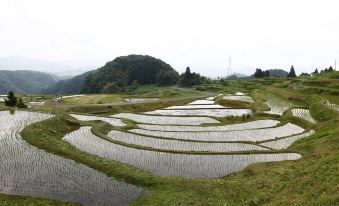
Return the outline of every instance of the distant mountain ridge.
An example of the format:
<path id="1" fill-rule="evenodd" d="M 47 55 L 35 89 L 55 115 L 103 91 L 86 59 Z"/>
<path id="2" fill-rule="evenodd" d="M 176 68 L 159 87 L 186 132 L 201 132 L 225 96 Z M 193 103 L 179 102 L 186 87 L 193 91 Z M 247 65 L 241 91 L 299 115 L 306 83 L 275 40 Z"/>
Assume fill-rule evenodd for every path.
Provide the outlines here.
<path id="1" fill-rule="evenodd" d="M 46 60 L 38 59 L 34 59 L 26 58 L 18 56 L 11 56 L 13 57 L 1 58 L 0 59 L 0 70 L 21 70 L 40 71 L 42 72 L 47 71 L 50 73 L 60 76 L 73 76 L 81 74 L 87 71 L 91 70 L 91 68 L 87 66 L 77 67 L 72 65 L 68 63 L 59 62 L 55 62 Z"/>
<path id="2" fill-rule="evenodd" d="M 0 70 L 0 94 L 5 94 L 11 90 L 18 93 L 33 94 L 40 94 L 42 90 L 56 83 L 60 79 L 55 75 L 42 72 L 26 70 L 18 70 L 12 71 L 4 70 Z"/>
<path id="3" fill-rule="evenodd" d="M 92 71 L 86 72 L 82 74 L 69 79 L 61 80 L 50 86 L 42 90 L 42 93 L 45 94 L 78 94 L 83 92 L 85 83 L 85 80 L 88 75 L 96 71 L 94 70 Z"/>

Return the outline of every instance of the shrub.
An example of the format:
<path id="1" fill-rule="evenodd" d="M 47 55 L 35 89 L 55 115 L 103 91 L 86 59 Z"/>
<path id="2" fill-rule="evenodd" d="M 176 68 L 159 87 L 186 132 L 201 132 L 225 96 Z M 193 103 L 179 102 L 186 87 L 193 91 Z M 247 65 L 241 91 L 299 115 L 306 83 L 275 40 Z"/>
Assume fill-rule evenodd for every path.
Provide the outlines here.
<path id="1" fill-rule="evenodd" d="M 320 104 L 321 103 L 315 103 L 310 106 L 310 112 L 313 118 L 314 117 L 316 120 L 321 121 L 325 121 L 330 120 L 333 116 L 333 115 L 330 109 L 326 108 L 325 106 Z"/>
<path id="2" fill-rule="evenodd" d="M 8 94 L 7 99 L 5 101 L 5 105 L 11 107 L 15 107 L 17 104 L 17 98 L 15 96 L 13 91 L 10 91 Z"/>
<path id="3" fill-rule="evenodd" d="M 17 107 L 20 108 L 27 108 L 28 106 L 24 103 L 22 99 L 19 99 L 18 104 L 17 102 Z"/>

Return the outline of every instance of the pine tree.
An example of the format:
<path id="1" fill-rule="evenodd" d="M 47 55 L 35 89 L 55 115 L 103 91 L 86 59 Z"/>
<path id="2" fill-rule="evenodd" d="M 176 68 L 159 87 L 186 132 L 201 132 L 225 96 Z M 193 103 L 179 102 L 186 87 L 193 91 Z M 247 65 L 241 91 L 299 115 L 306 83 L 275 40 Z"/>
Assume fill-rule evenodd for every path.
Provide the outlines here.
<path id="1" fill-rule="evenodd" d="M 7 99 L 5 101 L 5 105 L 11 107 L 15 107 L 17 104 L 17 98 L 15 96 L 13 91 L 10 91 L 8 94 Z"/>
<path id="2" fill-rule="evenodd" d="M 296 75 L 295 70 L 293 64 L 290 69 L 290 71 L 287 76 L 288 77 L 296 77 Z"/>
<path id="3" fill-rule="evenodd" d="M 17 107 L 20 108 L 27 108 L 27 105 L 25 105 L 22 99 L 19 99 L 18 104 L 17 102 Z"/>
<path id="4" fill-rule="evenodd" d="M 319 74 L 319 72 L 317 68 L 316 69 L 312 74 L 313 75 Z"/>

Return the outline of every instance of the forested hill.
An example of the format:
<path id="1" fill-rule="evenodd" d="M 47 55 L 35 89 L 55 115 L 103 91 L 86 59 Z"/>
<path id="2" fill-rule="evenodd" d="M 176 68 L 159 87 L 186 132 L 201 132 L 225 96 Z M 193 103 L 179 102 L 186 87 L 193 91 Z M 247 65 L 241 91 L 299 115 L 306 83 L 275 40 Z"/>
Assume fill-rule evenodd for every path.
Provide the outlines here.
<path id="1" fill-rule="evenodd" d="M 143 85 L 147 84 L 172 85 L 178 81 L 179 75 L 170 65 L 159 59 L 145 55 L 129 55 L 115 58 L 113 61 L 108 62 L 102 67 L 96 70 L 90 71 L 67 80 L 60 81 L 44 90 L 43 94 L 65 94 L 88 93 L 113 93 L 121 91 L 124 88 L 134 84 L 139 84 Z"/>
<path id="2" fill-rule="evenodd" d="M 54 84 L 58 81 L 58 77 L 54 75 L 46 73 L 34 71 L 24 70 L 8 71 L 10 70 L 0 70 L 0 94 L 5 94 L 10 90 L 20 93 L 37 94 L 41 92 L 41 90 L 46 88 Z"/>
<path id="3" fill-rule="evenodd" d="M 85 79 L 89 74 L 94 72 L 95 71 L 90 71 L 74 77 L 73 78 L 59 81 L 56 83 L 50 86 L 42 91 L 43 94 L 77 94 L 82 93 L 84 89 L 84 85 Z"/>
<path id="4" fill-rule="evenodd" d="M 96 72 L 92 73 L 86 77 L 85 84 L 84 92 L 91 93 L 110 92 L 114 92 L 120 88 L 118 87 L 124 87 L 136 82 L 142 85 L 151 84 L 168 85 L 175 84 L 179 77 L 179 75 L 170 65 L 159 59 L 146 55 L 130 55 L 118 57 L 112 61 L 106 63 L 103 67 L 99 68 Z"/>

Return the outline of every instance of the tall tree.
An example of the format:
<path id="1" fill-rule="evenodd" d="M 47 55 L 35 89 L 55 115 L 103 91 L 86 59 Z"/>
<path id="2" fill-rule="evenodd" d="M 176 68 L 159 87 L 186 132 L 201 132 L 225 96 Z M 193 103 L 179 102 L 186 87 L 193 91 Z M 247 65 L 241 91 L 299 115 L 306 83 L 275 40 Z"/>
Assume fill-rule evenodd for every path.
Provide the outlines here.
<path id="1" fill-rule="evenodd" d="M 296 75 L 295 70 L 293 64 L 290 69 L 290 71 L 287 76 L 288 77 L 296 77 Z"/>
<path id="2" fill-rule="evenodd" d="M 182 80 L 181 78 L 181 83 L 183 86 L 187 86 L 191 85 L 191 79 L 192 73 L 191 75 L 190 67 L 187 67 L 184 74 L 183 75 Z"/>
<path id="3" fill-rule="evenodd" d="M 317 68 L 316 68 L 314 72 L 311 74 L 314 75 L 319 74 L 319 72 Z"/>
<path id="4" fill-rule="evenodd" d="M 5 105 L 11 107 L 15 107 L 17 104 L 17 98 L 15 96 L 13 91 L 9 91 L 7 98 L 5 101 Z"/>

